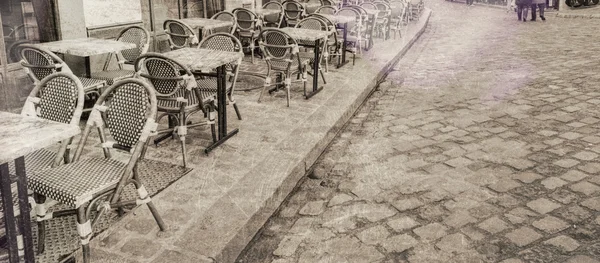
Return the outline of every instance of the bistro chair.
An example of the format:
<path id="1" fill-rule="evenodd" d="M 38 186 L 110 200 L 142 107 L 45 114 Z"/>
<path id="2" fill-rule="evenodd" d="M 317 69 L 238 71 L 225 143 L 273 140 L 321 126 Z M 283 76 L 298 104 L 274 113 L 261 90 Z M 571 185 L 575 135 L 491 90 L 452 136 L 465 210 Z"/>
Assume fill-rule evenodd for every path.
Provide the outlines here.
<path id="1" fill-rule="evenodd" d="M 310 17 L 314 17 L 319 19 L 325 23 L 328 29 L 332 33 L 328 39 L 327 44 L 327 52 L 330 57 L 338 56 L 338 64 L 340 63 L 341 55 L 341 48 L 343 43 L 343 36 L 341 39 L 336 28 L 336 24 L 326 17 L 318 13 L 315 13 L 308 16 Z M 328 72 L 328 63 L 326 63 L 326 72 Z M 330 58 L 326 58 L 327 62 Z"/>
<path id="2" fill-rule="evenodd" d="M 216 33 L 205 38 L 198 46 L 200 48 L 224 51 L 243 53 L 240 41 L 233 35 L 225 33 Z M 229 101 L 233 106 L 239 120 L 243 119 L 242 118 L 235 100 L 233 94 L 239 70 L 239 64 L 233 63 L 226 65 L 228 77 L 226 83 L 226 88 Z M 212 77 L 202 77 L 196 79 L 200 93 L 217 94 L 217 79 Z"/>
<path id="3" fill-rule="evenodd" d="M 360 31 L 359 31 L 361 36 L 362 48 L 367 48 L 367 43 L 369 40 L 372 30 L 370 30 L 370 26 L 375 26 L 370 24 L 370 23 L 374 23 L 376 21 L 369 21 L 369 15 L 366 10 L 366 9 L 358 5 L 350 5 L 346 8 L 351 8 L 357 11 L 360 15 L 360 23 L 359 25 Z"/>
<path id="4" fill-rule="evenodd" d="M 391 10 L 390 20 L 390 31 L 394 31 L 394 39 L 396 39 L 396 37 L 397 33 L 400 37 L 402 37 L 402 33 L 401 31 L 403 27 L 405 28 L 408 24 L 408 16 L 407 11 L 406 4 L 402 3 L 395 3 L 396 7 Z"/>
<path id="5" fill-rule="evenodd" d="M 278 10 L 279 12 L 278 14 L 274 15 L 268 15 L 263 17 L 263 26 L 267 27 L 271 27 L 280 28 L 283 20 L 284 18 L 284 9 L 282 4 L 278 2 L 274 1 L 272 1 L 263 5 L 263 9 L 267 9 Z"/>
<path id="6" fill-rule="evenodd" d="M 377 31 L 380 36 L 383 36 L 384 39 L 387 38 L 388 28 L 388 22 L 391 18 L 391 8 L 389 4 L 385 2 L 381 1 L 376 1 L 378 2 L 374 2 L 376 9 L 380 11 L 378 14 L 376 23 L 376 27 Z"/>
<path id="7" fill-rule="evenodd" d="M 335 2 L 331 0 L 322 0 L 322 6 L 331 6 L 335 7 L 339 5 Z"/>
<path id="8" fill-rule="evenodd" d="M 408 2 L 409 7 L 410 11 L 410 19 L 413 20 L 419 20 L 421 13 L 422 12 L 424 8 L 424 4 L 423 0 L 418 0 L 418 2 L 417 3 L 411 2 L 413 1 Z"/>
<path id="9" fill-rule="evenodd" d="M 347 52 L 351 52 L 353 55 L 353 66 L 355 63 L 355 57 L 357 53 L 360 53 L 362 48 L 361 25 L 360 21 L 362 20 L 360 13 L 354 9 L 346 7 L 343 8 L 335 15 L 355 17 L 355 21 L 348 23 L 348 30 L 346 42 L 351 45 L 346 49 Z"/>
<path id="10" fill-rule="evenodd" d="M 23 44 L 19 46 L 21 58 L 21 64 L 30 78 L 36 86 L 40 81 L 40 80 L 56 72 L 65 72 L 72 73 L 71 69 L 68 66 L 61 58 L 47 49 L 41 48 L 28 44 Z M 100 94 L 100 89 L 106 86 L 107 81 L 83 77 L 78 77 L 84 89 L 86 96 L 94 96 L 98 97 Z"/>
<path id="11" fill-rule="evenodd" d="M 197 36 L 192 28 L 188 25 L 180 21 L 168 19 L 163 24 L 163 28 L 168 37 L 169 47 L 170 45 L 171 50 L 189 47 L 196 45 L 199 41 Z"/>
<path id="12" fill-rule="evenodd" d="M 323 1 L 321 0 L 305 0 L 306 5 L 307 4 L 310 4 L 315 3 L 319 5 L 317 7 L 309 6 L 305 6 L 305 12 L 304 16 L 306 16 L 315 12 L 315 10 L 319 7 L 323 6 Z"/>
<path id="13" fill-rule="evenodd" d="M 216 114 L 214 101 L 216 97 L 216 91 L 201 91 L 198 87 L 196 80 L 189 68 L 165 56 L 158 53 L 149 52 L 139 57 L 135 64 L 136 75 L 146 78 L 155 89 L 158 102 L 157 110 L 162 113 L 157 118 L 157 123 L 166 115 L 169 119 L 169 128 L 157 131 L 164 136 L 154 140 L 155 145 L 176 134 L 181 142 L 183 165 L 187 168 L 187 154 L 185 141 L 188 128 L 206 125 L 211 125 L 212 139 L 216 142 L 215 119 Z M 194 124 L 188 124 L 190 116 L 198 112 L 202 112 L 208 121 Z"/>
<path id="14" fill-rule="evenodd" d="M 236 32 L 237 26 L 237 21 L 235 16 L 233 13 L 226 11 L 221 11 L 212 16 L 211 19 L 215 20 L 224 21 L 229 21 L 233 23 L 234 24 L 230 27 L 215 28 L 210 32 L 213 33 L 223 32 L 226 33 L 233 34 Z"/>
<path id="15" fill-rule="evenodd" d="M 56 72 L 49 75 L 38 82 L 30 93 L 26 100 L 20 115 L 27 116 L 36 117 L 58 122 L 65 123 L 78 126 L 82 112 L 84 103 L 84 91 L 80 80 L 70 72 Z M 61 143 L 60 149 L 56 152 L 46 149 L 41 149 L 25 156 L 26 173 L 28 173 L 70 162 L 68 145 L 70 144 L 72 139 Z"/>
<path id="16" fill-rule="evenodd" d="M 368 9 L 377 10 L 377 6 L 372 2 L 365 2 L 360 5 L 360 6 L 366 9 Z"/>
<path id="17" fill-rule="evenodd" d="M 329 5 L 325 5 L 316 9 L 315 13 L 318 14 L 328 14 L 333 15 L 337 12 L 337 8 L 334 7 L 336 6 Z"/>
<path id="18" fill-rule="evenodd" d="M 304 8 L 302 4 L 293 0 L 290 0 L 283 2 L 284 12 L 286 24 L 289 27 L 293 27 L 295 26 L 297 22 L 301 20 L 303 15 L 304 15 Z"/>
<path id="19" fill-rule="evenodd" d="M 255 43 L 257 39 L 261 26 L 260 21 L 257 15 L 253 12 L 248 9 L 244 8 L 236 8 L 233 12 L 237 20 L 237 36 L 242 43 L 246 42 L 247 49 L 250 49 L 251 57 L 251 62 L 254 63 L 254 55 Z"/>
<path id="20" fill-rule="evenodd" d="M 300 28 L 307 29 L 323 31 L 329 31 L 327 24 L 322 20 L 318 18 L 313 16 L 314 17 L 308 17 L 298 22 L 295 28 Z M 324 57 L 326 70 L 327 68 L 329 53 L 328 55 L 327 46 L 328 42 L 321 42 L 321 46 L 316 48 L 321 50 L 319 59 L 318 63 L 320 64 Z M 300 57 L 309 59 L 310 62 L 309 65 L 313 66 L 314 58 L 314 52 L 302 52 L 298 54 Z M 298 44 L 302 46 L 307 46 L 314 47 L 316 42 L 312 41 L 305 41 L 299 40 Z M 322 67 L 319 67 L 320 73 L 322 77 L 324 83 L 326 83 L 325 77 Z"/>
<path id="21" fill-rule="evenodd" d="M 141 80 L 129 78 L 116 82 L 105 90 L 95 104 L 81 137 L 72 163 L 30 174 L 27 179 L 29 187 L 34 193 L 38 226 L 38 251 L 44 251 L 45 221 L 54 218 L 76 214 L 76 224 L 82 248 L 84 262 L 90 262 L 90 251 L 89 242 L 93 234 L 93 227 L 104 214 L 111 210 L 132 206 L 146 204 L 154 217 L 161 231 L 166 229 L 164 224 L 148 193 L 140 180 L 137 170 L 137 164 L 146 140 L 155 133 L 157 125 L 155 121 L 157 110 L 156 94 L 150 86 Z M 94 158 L 79 160 L 91 132 L 94 128 L 98 130 L 104 158 Z M 48 212 L 45 205 L 46 197 L 66 205 L 70 208 L 60 211 Z M 132 154 L 126 164 L 111 158 L 110 148 Z M 134 200 L 122 200 L 123 189 L 132 183 L 139 196 Z M 114 141 L 108 141 L 105 130 L 109 133 Z M 110 103 L 105 103 L 110 94 L 111 99 Z"/>
<path id="22" fill-rule="evenodd" d="M 119 34 L 116 40 L 123 42 L 136 44 L 136 48 L 125 50 L 111 54 L 106 61 L 104 66 L 103 71 L 92 73 L 92 78 L 106 80 L 108 85 L 112 85 L 116 81 L 133 76 L 136 72 L 132 69 L 124 69 L 125 64 L 134 66 L 132 65 L 138 57 L 148 51 L 150 43 L 150 34 L 145 28 L 138 26 L 131 26 L 122 30 Z M 118 65 L 118 69 L 108 70 L 113 56 L 117 59 Z"/>
<path id="23" fill-rule="evenodd" d="M 276 86 L 268 92 L 270 93 L 279 89 L 283 86 L 286 89 L 287 103 L 288 108 L 290 104 L 290 92 L 293 74 L 301 74 L 304 90 L 306 96 L 307 66 L 309 59 L 305 59 L 298 56 L 299 50 L 296 40 L 281 30 L 272 28 L 264 28 L 259 35 L 259 46 L 265 57 L 268 69 L 264 87 L 259 96 L 258 102 L 261 102 L 262 97 L 267 87 Z M 276 79 L 275 83 L 271 83 L 271 72 L 273 71 L 278 75 Z"/>

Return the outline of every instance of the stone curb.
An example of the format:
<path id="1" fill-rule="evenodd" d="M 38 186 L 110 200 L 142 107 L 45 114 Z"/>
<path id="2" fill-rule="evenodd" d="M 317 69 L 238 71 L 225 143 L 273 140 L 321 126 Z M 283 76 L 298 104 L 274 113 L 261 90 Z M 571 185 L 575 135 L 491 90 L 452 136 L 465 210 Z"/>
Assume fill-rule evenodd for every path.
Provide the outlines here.
<path id="1" fill-rule="evenodd" d="M 572 18 L 591 19 L 600 19 L 600 13 L 596 14 L 586 14 L 568 13 L 563 13 L 559 12 L 556 16 L 562 18 Z"/>

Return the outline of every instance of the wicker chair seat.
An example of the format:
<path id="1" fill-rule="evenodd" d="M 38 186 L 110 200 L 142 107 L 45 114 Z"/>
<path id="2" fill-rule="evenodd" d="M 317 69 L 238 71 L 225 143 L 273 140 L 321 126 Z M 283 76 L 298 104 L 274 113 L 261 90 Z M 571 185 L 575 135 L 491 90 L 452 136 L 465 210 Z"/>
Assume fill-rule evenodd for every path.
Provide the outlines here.
<path id="1" fill-rule="evenodd" d="M 238 36 L 241 37 L 249 38 L 253 36 L 256 37 L 257 37 L 257 32 L 251 31 L 244 31 L 240 30 L 239 32 L 238 30 Z"/>
<path id="2" fill-rule="evenodd" d="M 173 100 L 158 99 L 157 104 L 159 111 L 174 112 L 180 112 L 180 102 Z M 199 103 L 198 98 L 193 91 L 188 98 L 188 102 L 185 108 L 186 111 L 192 110 L 199 109 Z M 213 98 L 216 93 L 212 94 L 205 92 L 200 92 L 203 102 L 205 103 L 209 102 Z M 171 98 L 184 97 L 185 93 L 185 89 L 178 89 Z"/>
<path id="3" fill-rule="evenodd" d="M 93 158 L 75 162 L 50 169 L 30 174 L 27 179 L 28 179 L 29 188 L 38 193 L 68 205 L 78 206 L 92 199 L 95 195 L 103 192 L 117 185 L 126 166 L 125 164 L 112 159 L 100 158 Z"/>
<path id="4" fill-rule="evenodd" d="M 86 93 L 87 93 L 91 91 L 97 90 L 107 85 L 107 81 L 98 79 L 95 79 L 83 77 L 79 77 L 79 79 L 82 83 L 83 88 Z"/>
<path id="5" fill-rule="evenodd" d="M 51 151 L 47 149 L 41 149 L 24 156 L 25 162 L 25 168 L 27 174 L 45 169 L 50 168 L 53 162 L 56 155 L 56 152 Z M 11 175 L 16 175 L 14 164 L 12 161 L 9 165 L 9 171 Z"/>
<path id="6" fill-rule="evenodd" d="M 211 97 L 215 97 L 217 94 L 217 82 L 216 78 L 209 77 L 211 78 L 202 78 L 196 79 L 198 86 L 198 91 L 199 89 L 202 96 L 202 97 L 206 98 Z M 231 91 L 233 87 L 233 83 L 228 79 L 227 78 L 226 85 L 226 91 L 228 95 Z"/>
<path id="7" fill-rule="evenodd" d="M 115 70 L 100 71 L 92 74 L 93 78 L 106 81 L 108 85 L 112 85 L 116 81 L 130 77 L 132 77 L 136 73 L 132 70 L 125 70 L 117 69 Z"/>
<path id="8" fill-rule="evenodd" d="M 283 71 L 287 69 L 288 62 L 286 61 L 276 60 L 272 60 L 270 61 L 272 69 L 272 70 L 281 71 Z M 292 60 L 292 65 L 291 63 L 290 70 L 293 72 L 299 72 L 299 68 L 298 59 L 296 58 Z M 310 58 L 304 57 L 301 56 L 300 61 L 301 65 L 306 65 L 310 62 Z"/>

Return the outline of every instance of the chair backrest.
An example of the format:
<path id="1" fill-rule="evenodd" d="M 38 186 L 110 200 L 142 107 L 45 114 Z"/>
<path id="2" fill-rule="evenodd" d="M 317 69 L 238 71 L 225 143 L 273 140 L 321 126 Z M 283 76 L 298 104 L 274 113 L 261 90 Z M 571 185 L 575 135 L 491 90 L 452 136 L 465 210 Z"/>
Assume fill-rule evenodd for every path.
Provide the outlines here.
<path id="1" fill-rule="evenodd" d="M 322 0 L 322 6 L 335 6 L 333 7 L 337 6 L 337 4 L 330 0 Z"/>
<path id="2" fill-rule="evenodd" d="M 376 9 L 378 9 L 376 5 L 374 3 L 368 2 L 364 2 L 366 3 L 362 3 L 360 6 L 366 9 L 378 10 Z"/>
<path id="3" fill-rule="evenodd" d="M 282 21 L 284 17 L 284 9 L 282 4 L 276 1 L 271 1 L 263 5 L 263 9 L 267 9 L 278 10 L 279 12 L 278 14 L 268 15 L 264 16 L 263 19 L 265 23 L 265 27 L 266 26 L 280 27 Z"/>
<path id="4" fill-rule="evenodd" d="M 211 19 L 223 21 L 229 21 L 233 23 L 233 26 L 226 28 L 217 28 L 212 31 L 214 32 L 223 32 L 233 34 L 235 33 L 237 26 L 237 20 L 234 14 L 230 12 L 226 11 L 221 11 L 212 16 Z"/>
<path id="5" fill-rule="evenodd" d="M 65 62 L 60 58 L 49 50 L 29 44 L 22 44 L 17 47 L 21 56 L 21 64 L 33 82 L 37 84 L 42 79 L 56 72 L 66 72 L 71 73 L 71 71 Z"/>
<path id="6" fill-rule="evenodd" d="M 188 25 L 180 21 L 168 19 L 163 24 L 163 28 L 168 37 L 168 39 L 171 49 L 177 49 L 187 47 L 189 47 L 198 43 L 198 38 L 195 33 L 193 29 Z"/>
<path id="7" fill-rule="evenodd" d="M 110 147 L 132 153 L 115 190 L 112 195 L 111 202 L 116 202 L 124 186 L 130 183 L 134 169 L 147 140 L 156 132 L 157 100 L 155 91 L 144 81 L 132 78 L 127 78 L 116 82 L 105 90 L 94 105 L 75 153 L 74 160 L 78 161 L 92 129 L 97 128 L 103 151 L 106 158 L 111 158 Z M 107 141 L 104 127 L 106 123 L 107 130 L 115 142 Z M 105 102 L 110 98 L 110 103 Z"/>
<path id="8" fill-rule="evenodd" d="M 181 64 L 161 54 L 152 52 L 148 52 L 138 58 L 135 63 L 135 68 L 136 74 L 149 80 L 156 92 L 156 95 L 160 98 L 167 98 L 173 96 L 179 89 L 186 88 L 189 80 L 191 82 L 194 80 L 193 75 L 189 69 Z"/>
<path id="9" fill-rule="evenodd" d="M 385 2 L 379 1 L 377 1 L 373 3 L 376 7 L 376 10 L 379 10 L 378 17 L 382 17 L 380 18 L 387 17 L 391 9 L 390 5 Z"/>
<path id="10" fill-rule="evenodd" d="M 301 19 L 304 12 L 304 6 L 299 3 L 293 0 L 288 0 L 283 3 L 285 17 L 287 22 L 288 22 L 288 25 L 295 25 L 295 23 Z"/>
<path id="11" fill-rule="evenodd" d="M 133 64 L 138 57 L 148 51 L 150 43 L 150 35 L 148 31 L 144 28 L 140 26 L 131 26 L 122 30 L 117 37 L 117 41 L 136 44 L 136 48 L 124 50 L 120 51 L 126 61 L 126 63 Z"/>
<path id="12" fill-rule="evenodd" d="M 352 8 L 348 7 L 342 7 L 335 15 L 355 17 L 354 18 L 356 19 L 353 21 L 348 23 L 348 27 L 349 29 L 354 31 L 357 24 L 358 25 L 359 24 L 362 18 L 360 12 Z"/>
<path id="13" fill-rule="evenodd" d="M 404 3 L 398 2 L 393 4 L 395 8 L 392 8 L 391 11 L 391 17 L 395 19 L 401 19 L 405 16 L 404 15 L 406 8 L 405 9 L 406 5 Z"/>
<path id="14" fill-rule="evenodd" d="M 316 9 L 315 13 L 326 14 L 334 14 L 338 11 L 337 8 L 331 5 L 325 5 Z"/>
<path id="15" fill-rule="evenodd" d="M 76 76 L 68 72 L 57 72 L 47 76 L 37 83 L 29 95 L 22 110 L 21 114 L 27 116 L 34 116 L 53 121 L 74 125 L 78 125 L 83 108 L 84 102 L 84 92 L 82 84 Z"/>
<path id="16" fill-rule="evenodd" d="M 333 45 L 331 44 L 337 43 L 338 37 L 336 28 L 336 24 L 334 23 L 328 18 L 322 15 L 317 13 L 312 13 L 314 14 L 309 15 L 309 17 L 314 17 L 319 19 L 324 22 L 327 29 L 331 32 L 333 37 L 330 36 L 328 39 L 328 45 Z"/>
<path id="17" fill-rule="evenodd" d="M 266 62 L 272 65 L 272 61 L 288 62 L 285 67 L 276 69 L 285 70 L 289 70 L 293 60 L 297 59 L 298 45 L 295 39 L 294 39 L 286 33 L 278 29 L 272 28 L 266 28 L 261 31 L 258 38 L 259 42 L 259 46 L 265 57 Z"/>
<path id="18" fill-rule="evenodd" d="M 315 30 L 319 30 L 323 31 L 328 30 L 326 23 L 322 20 L 314 16 L 310 16 L 298 22 L 295 27 L 298 28 L 310 29 Z"/>
<path id="19" fill-rule="evenodd" d="M 242 44 L 236 37 L 231 34 L 223 33 L 216 33 L 207 37 L 200 43 L 198 47 L 201 48 L 215 50 L 234 52 L 239 52 L 243 54 Z M 231 79 L 234 84 L 237 79 L 238 74 L 239 70 L 239 63 L 230 63 L 226 65 L 228 75 L 230 75 Z"/>
<path id="20" fill-rule="evenodd" d="M 253 12 L 248 9 L 244 8 L 236 8 L 233 12 L 237 20 L 237 30 L 240 32 L 252 32 L 257 30 L 258 28 L 258 16 Z"/>

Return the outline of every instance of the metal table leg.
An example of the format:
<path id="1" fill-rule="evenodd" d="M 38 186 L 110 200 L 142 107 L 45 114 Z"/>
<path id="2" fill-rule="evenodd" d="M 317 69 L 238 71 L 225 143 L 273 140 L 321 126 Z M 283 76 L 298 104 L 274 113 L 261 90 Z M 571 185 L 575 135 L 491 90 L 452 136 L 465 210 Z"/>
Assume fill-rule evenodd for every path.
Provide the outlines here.
<path id="1" fill-rule="evenodd" d="M 318 39 L 315 42 L 314 53 L 313 74 L 313 91 L 307 94 L 305 97 L 307 99 L 311 98 L 311 97 L 320 92 L 323 88 L 324 87 L 318 87 L 319 72 L 320 60 L 319 62 L 320 53 L 320 49 L 319 49 L 321 41 L 322 40 Z"/>
<path id="2" fill-rule="evenodd" d="M 339 68 L 343 66 L 349 62 L 349 61 L 346 60 L 347 41 L 347 33 L 348 27 L 347 29 L 348 23 L 346 22 L 343 27 L 343 38 L 342 53 L 341 55 L 342 59 L 341 63 L 338 64 L 337 68 Z"/>
<path id="3" fill-rule="evenodd" d="M 24 253 L 24 258 L 27 263 L 31 262 L 35 262 L 35 256 L 33 248 L 33 244 L 32 231 L 30 219 L 29 200 L 27 193 L 27 183 L 25 171 L 25 166 L 24 157 L 20 157 L 15 160 L 15 167 L 17 178 L 17 184 L 21 223 L 19 226 L 20 233 L 23 237 Z"/>
<path id="4" fill-rule="evenodd" d="M 8 243 L 9 261 L 11 263 L 15 263 L 19 262 L 19 259 L 17 242 L 16 221 L 14 211 L 14 205 L 12 199 L 12 194 L 10 181 L 8 164 L 6 163 L 0 165 L 0 189 L 1 197 L 3 202 L 4 216 L 6 235 Z"/>
<path id="5" fill-rule="evenodd" d="M 218 132 L 218 140 L 211 145 L 205 149 L 205 153 L 209 154 L 208 153 L 236 134 L 238 133 L 239 129 L 235 129 L 228 133 L 227 130 L 227 117 L 226 108 L 227 104 L 226 77 L 227 79 L 226 65 L 223 65 L 217 68 L 217 96 Z"/>

